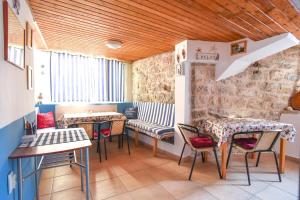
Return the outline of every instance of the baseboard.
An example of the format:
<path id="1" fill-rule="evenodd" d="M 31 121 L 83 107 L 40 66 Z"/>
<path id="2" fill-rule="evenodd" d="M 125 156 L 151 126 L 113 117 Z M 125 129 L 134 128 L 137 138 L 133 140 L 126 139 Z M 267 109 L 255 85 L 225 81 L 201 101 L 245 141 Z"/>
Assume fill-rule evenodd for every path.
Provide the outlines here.
<path id="1" fill-rule="evenodd" d="M 298 162 L 299 164 L 300 160 L 299 158 L 292 157 L 290 156 L 286 156 L 286 159 L 294 162 Z"/>

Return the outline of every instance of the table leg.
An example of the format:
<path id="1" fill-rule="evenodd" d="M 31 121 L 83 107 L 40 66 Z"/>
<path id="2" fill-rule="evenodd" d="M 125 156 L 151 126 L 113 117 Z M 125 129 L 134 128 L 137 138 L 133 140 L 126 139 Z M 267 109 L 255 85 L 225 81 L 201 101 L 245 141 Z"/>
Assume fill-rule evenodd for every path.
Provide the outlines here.
<path id="1" fill-rule="evenodd" d="M 18 196 L 19 198 L 17 199 L 22 200 L 23 198 L 22 199 L 23 184 L 22 169 L 22 159 L 20 158 L 17 159 L 18 176 Z"/>
<path id="2" fill-rule="evenodd" d="M 286 140 L 282 138 L 280 138 L 280 150 L 279 165 L 279 169 L 280 173 L 284 173 L 285 171 L 285 162 L 286 146 Z"/>
<path id="3" fill-rule="evenodd" d="M 138 131 L 135 130 L 134 132 L 135 146 L 138 146 L 139 142 L 138 135 Z"/>
<path id="4" fill-rule="evenodd" d="M 81 182 L 81 191 L 83 191 L 84 190 L 83 185 L 83 168 L 82 170 L 83 161 L 82 148 L 80 148 L 80 166 L 81 164 L 80 168 Z"/>
<path id="5" fill-rule="evenodd" d="M 89 192 L 90 194 L 89 187 L 89 149 L 87 146 L 85 149 L 85 158 L 86 160 L 85 167 L 86 183 L 86 200 L 89 200 L 89 195 L 90 197 Z"/>
<path id="6" fill-rule="evenodd" d="M 221 144 L 221 169 L 222 178 L 225 179 L 226 179 L 226 175 L 227 171 L 226 167 L 227 157 L 227 147 L 228 143 L 226 142 L 225 142 Z"/>
<path id="7" fill-rule="evenodd" d="M 34 171 L 35 185 L 36 199 L 37 200 L 39 200 L 39 193 L 38 182 L 38 178 L 37 174 L 38 170 L 37 172 L 38 165 L 37 156 L 35 156 L 34 159 Z"/>

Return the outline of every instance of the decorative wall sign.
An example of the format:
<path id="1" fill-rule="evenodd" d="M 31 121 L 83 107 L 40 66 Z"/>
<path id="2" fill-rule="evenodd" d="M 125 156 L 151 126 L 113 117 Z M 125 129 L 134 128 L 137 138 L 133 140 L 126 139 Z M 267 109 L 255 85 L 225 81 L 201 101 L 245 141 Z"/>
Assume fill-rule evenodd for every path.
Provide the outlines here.
<path id="1" fill-rule="evenodd" d="M 234 43 L 231 44 L 231 55 L 234 55 L 242 53 L 246 53 L 247 51 L 247 42 L 248 41 L 244 40 L 242 41 L 241 41 Z"/>
<path id="2" fill-rule="evenodd" d="M 27 88 L 28 90 L 32 90 L 33 88 L 33 70 L 31 66 L 27 66 Z"/>
<path id="3" fill-rule="evenodd" d="M 217 53 L 203 53 L 201 49 L 199 47 L 196 51 L 196 60 L 205 61 L 218 61 L 219 59 L 219 54 Z"/>
<path id="4" fill-rule="evenodd" d="M 182 58 L 185 59 L 186 57 L 186 52 L 184 48 L 182 50 Z"/>
<path id="5" fill-rule="evenodd" d="M 183 65 L 178 63 L 177 65 L 176 63 L 176 75 L 184 75 L 184 66 Z"/>
<path id="6" fill-rule="evenodd" d="M 176 58 L 177 63 L 181 62 L 180 61 L 180 55 L 178 54 L 177 53 Z"/>

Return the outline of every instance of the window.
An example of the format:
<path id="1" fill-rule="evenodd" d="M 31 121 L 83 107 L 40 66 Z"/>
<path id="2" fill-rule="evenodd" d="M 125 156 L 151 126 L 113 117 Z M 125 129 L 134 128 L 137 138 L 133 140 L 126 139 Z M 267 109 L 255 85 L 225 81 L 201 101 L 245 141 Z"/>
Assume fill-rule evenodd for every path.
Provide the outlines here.
<path id="1" fill-rule="evenodd" d="M 124 101 L 124 65 L 122 62 L 115 60 L 110 60 L 103 58 L 94 58 L 85 56 L 68 54 L 69 53 L 62 53 L 50 52 L 50 94 L 52 102 L 120 102 Z"/>

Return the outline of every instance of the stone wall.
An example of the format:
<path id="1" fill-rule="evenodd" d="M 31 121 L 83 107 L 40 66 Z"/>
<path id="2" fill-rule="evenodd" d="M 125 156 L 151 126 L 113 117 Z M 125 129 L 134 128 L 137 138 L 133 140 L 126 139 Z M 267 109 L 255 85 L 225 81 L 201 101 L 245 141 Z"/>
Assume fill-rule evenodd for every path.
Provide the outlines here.
<path id="1" fill-rule="evenodd" d="M 133 83 L 132 87 L 133 95 L 133 101 L 150 102 L 175 103 L 174 97 L 175 83 L 175 77 L 174 56 L 174 52 L 168 52 L 161 54 L 157 55 L 140 60 L 133 62 L 132 67 L 132 75 Z"/>
<path id="2" fill-rule="evenodd" d="M 193 122 L 196 126 L 201 118 L 214 117 L 217 115 L 224 116 L 250 117 L 272 119 L 279 119 L 280 114 L 288 105 L 290 97 L 296 90 L 300 90 L 300 81 L 298 80 L 300 73 L 300 47 L 298 46 L 269 57 L 251 65 L 247 70 L 242 73 L 235 76 L 218 82 L 214 80 L 215 66 L 206 64 L 192 64 L 191 113 Z"/>

